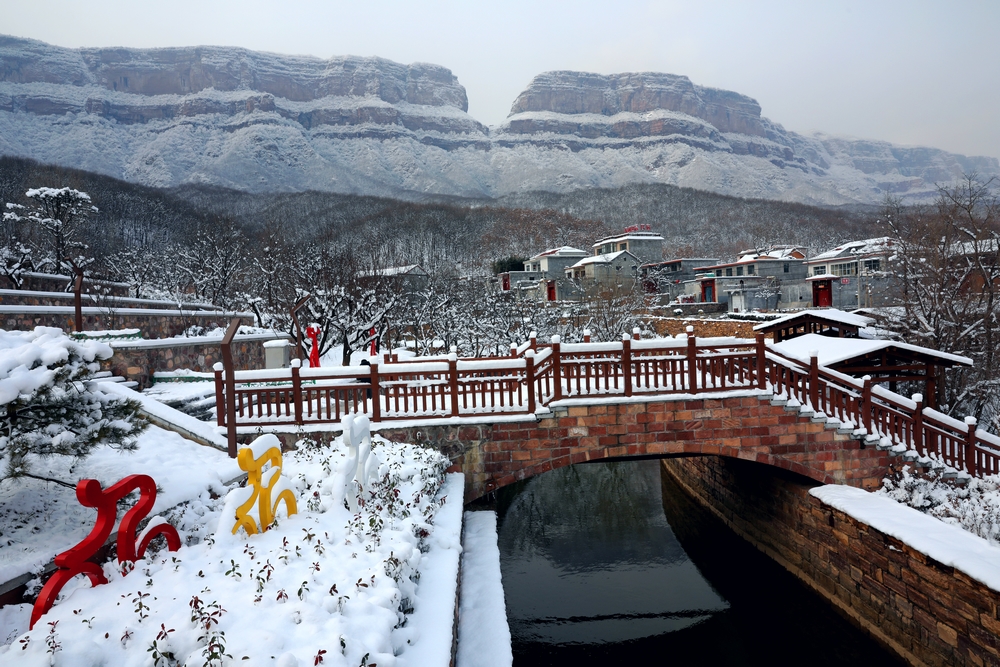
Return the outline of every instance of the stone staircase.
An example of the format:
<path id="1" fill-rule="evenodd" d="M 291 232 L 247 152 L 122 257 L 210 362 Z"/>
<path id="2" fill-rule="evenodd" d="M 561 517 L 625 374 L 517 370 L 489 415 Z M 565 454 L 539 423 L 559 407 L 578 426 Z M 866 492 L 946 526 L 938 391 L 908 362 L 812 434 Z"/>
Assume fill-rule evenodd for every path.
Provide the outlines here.
<path id="1" fill-rule="evenodd" d="M 958 470 L 930 456 L 924 456 L 902 444 L 896 444 L 889 438 L 867 433 L 865 428 L 857 428 L 851 423 L 845 423 L 836 418 L 829 417 L 822 413 L 816 413 L 810 406 L 801 404 L 798 400 L 774 396 L 771 400 L 771 405 L 783 406 L 786 412 L 793 412 L 803 417 L 809 417 L 812 422 L 824 424 L 826 429 L 835 430 L 840 434 L 849 435 L 867 447 L 873 446 L 880 451 L 886 452 L 891 458 L 892 463 L 907 465 L 917 474 L 928 475 L 933 472 L 939 479 L 951 482 L 956 485 L 964 485 L 972 478 L 965 470 Z"/>

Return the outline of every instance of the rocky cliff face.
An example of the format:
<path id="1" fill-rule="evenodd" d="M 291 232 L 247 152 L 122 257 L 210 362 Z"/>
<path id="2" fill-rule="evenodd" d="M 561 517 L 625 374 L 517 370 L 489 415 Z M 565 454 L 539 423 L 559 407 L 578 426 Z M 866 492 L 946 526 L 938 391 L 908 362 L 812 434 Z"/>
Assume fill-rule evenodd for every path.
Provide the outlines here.
<path id="1" fill-rule="evenodd" d="M 985 175 L 1000 174 L 1000 163 L 994 158 L 969 158 L 933 149 L 896 147 L 887 143 L 796 135 L 763 117 L 758 102 L 741 94 L 694 85 L 687 77 L 658 73 L 603 75 L 575 72 L 551 72 L 538 75 L 514 102 L 509 118 L 492 132 L 469 115 L 466 91 L 447 68 L 425 64 L 403 65 L 379 58 L 338 57 L 325 60 L 220 47 L 156 49 L 65 49 L 30 40 L 0 36 L 0 152 L 96 171 L 158 187 L 199 181 L 254 191 L 313 189 L 404 196 L 420 193 L 488 197 L 532 189 L 563 191 L 584 187 L 613 187 L 635 182 L 663 182 L 737 195 L 818 203 L 879 202 L 887 191 L 917 200 L 934 196 L 935 186 L 973 170 Z"/>

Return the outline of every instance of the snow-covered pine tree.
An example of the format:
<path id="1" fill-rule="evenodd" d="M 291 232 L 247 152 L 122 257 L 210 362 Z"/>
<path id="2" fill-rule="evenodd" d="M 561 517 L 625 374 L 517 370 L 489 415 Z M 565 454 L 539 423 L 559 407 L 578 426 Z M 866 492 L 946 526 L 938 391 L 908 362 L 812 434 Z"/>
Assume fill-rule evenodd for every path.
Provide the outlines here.
<path id="1" fill-rule="evenodd" d="M 55 271 L 72 272 L 72 261 L 76 260 L 79 265 L 82 259 L 73 257 L 76 253 L 86 249 L 87 245 L 79 240 L 79 232 L 91 214 L 99 212 L 87 193 L 69 188 L 56 188 L 42 187 L 27 190 L 25 197 L 31 202 L 27 206 L 8 202 L 4 220 L 15 222 L 29 222 L 36 226 L 42 235 L 46 237 L 44 253 L 44 258 L 36 258 L 36 262 L 50 263 Z"/>
<path id="2" fill-rule="evenodd" d="M 56 328 L 37 327 L 32 331 L 0 331 L 0 409 L 4 415 L 0 437 L 0 459 L 3 463 L 0 480 L 23 476 L 57 482 L 72 487 L 76 485 L 32 472 L 31 465 L 36 459 L 54 454 L 85 458 L 98 444 L 109 444 L 125 449 L 134 448 L 136 437 L 148 424 L 138 413 L 139 403 L 105 394 L 89 377 L 99 368 L 98 360 L 110 357 L 113 350 L 106 344 L 72 339 Z"/>

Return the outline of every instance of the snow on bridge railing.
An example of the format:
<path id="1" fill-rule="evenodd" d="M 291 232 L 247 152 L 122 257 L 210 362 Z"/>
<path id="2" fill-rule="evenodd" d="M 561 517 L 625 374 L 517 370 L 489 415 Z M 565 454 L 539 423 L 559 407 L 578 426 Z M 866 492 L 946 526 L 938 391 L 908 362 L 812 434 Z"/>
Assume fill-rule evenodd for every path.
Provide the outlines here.
<path id="1" fill-rule="evenodd" d="M 220 364 L 215 371 L 218 425 L 227 429 L 234 443 L 237 426 L 269 426 L 338 423 L 345 414 L 368 414 L 374 422 L 438 418 L 536 413 L 536 409 L 567 398 L 685 394 L 768 388 L 775 394 L 837 421 L 868 441 L 901 446 L 976 476 L 1000 473 L 1000 439 L 976 428 L 975 420 L 959 421 L 925 406 L 919 394 L 911 400 L 874 384 L 869 376 L 861 380 L 818 365 L 816 355 L 807 362 L 768 348 L 763 339 L 699 338 L 689 335 L 671 339 L 633 340 L 626 335 L 621 341 L 563 344 L 556 335 L 548 345 L 539 344 L 535 338 L 511 351 L 513 356 L 464 359 L 452 355 L 400 362 L 374 360 L 370 366 L 299 368 L 294 360 L 292 368 L 232 372 L 228 377 Z"/>
<path id="2" fill-rule="evenodd" d="M 517 356 L 460 359 L 454 354 L 429 360 L 375 361 L 369 366 L 301 369 L 296 361 L 291 368 L 226 372 L 221 364 L 216 369 L 218 426 L 224 427 L 319 423 L 338 423 L 344 414 L 366 413 L 374 422 L 478 415 L 535 413 L 537 408 L 565 398 L 642 394 L 691 393 L 765 386 L 761 367 L 756 362 L 764 341 L 730 338 L 708 339 L 693 338 L 634 341 L 627 336 L 617 342 L 561 345 L 557 335 L 549 345 L 539 345 L 533 336 Z"/>
<path id="3" fill-rule="evenodd" d="M 932 459 L 958 470 L 980 477 L 1000 473 L 1000 438 L 978 429 L 975 418 L 967 416 L 964 422 L 925 406 L 922 394 L 907 398 L 874 384 L 870 376 L 858 379 L 818 365 L 816 354 L 807 362 L 782 354 L 771 348 L 766 351 L 768 383 L 775 395 L 795 401 L 828 418 L 836 419 L 869 442 L 877 442 L 885 446 L 901 446 L 917 452 L 918 456 Z"/>

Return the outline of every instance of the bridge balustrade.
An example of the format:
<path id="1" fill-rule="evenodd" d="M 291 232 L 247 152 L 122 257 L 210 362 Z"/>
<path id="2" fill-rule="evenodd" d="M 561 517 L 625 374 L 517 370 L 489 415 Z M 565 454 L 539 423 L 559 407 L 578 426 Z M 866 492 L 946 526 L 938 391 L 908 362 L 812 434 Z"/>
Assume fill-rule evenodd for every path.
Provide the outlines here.
<path id="1" fill-rule="evenodd" d="M 555 337 L 550 345 L 541 345 L 534 339 L 512 349 L 509 357 L 461 359 L 451 355 L 354 367 L 302 368 L 225 372 L 221 364 L 216 367 L 217 424 L 229 431 L 232 449 L 237 426 L 269 426 L 338 423 L 345 414 L 369 414 L 374 422 L 535 413 L 537 409 L 563 399 L 645 396 L 765 389 L 855 431 L 857 435 L 892 445 L 901 445 L 976 476 L 1000 473 L 1000 439 L 977 428 L 972 417 L 963 422 L 924 406 L 919 394 L 911 400 L 873 384 L 870 378 L 858 379 L 818 365 L 815 355 L 809 363 L 769 350 L 760 334 L 755 340 L 734 338 L 696 339 L 691 333 L 685 338 L 563 344 Z"/>

